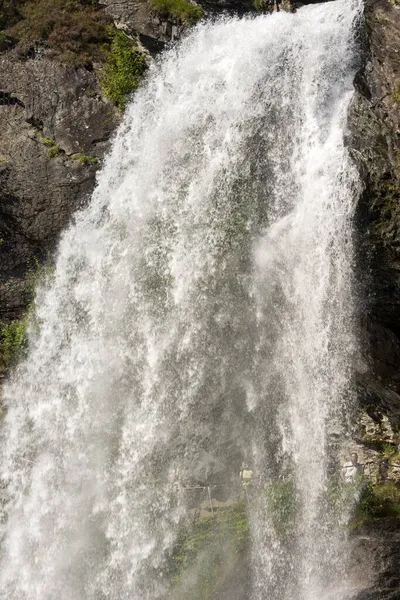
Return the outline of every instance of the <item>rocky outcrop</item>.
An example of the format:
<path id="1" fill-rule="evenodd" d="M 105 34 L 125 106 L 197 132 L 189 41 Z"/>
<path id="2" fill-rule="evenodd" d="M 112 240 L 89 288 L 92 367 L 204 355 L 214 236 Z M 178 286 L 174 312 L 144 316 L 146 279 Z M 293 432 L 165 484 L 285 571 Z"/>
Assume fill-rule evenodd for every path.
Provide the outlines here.
<path id="1" fill-rule="evenodd" d="M 387 518 L 371 522 L 359 529 L 353 539 L 353 549 L 349 571 L 349 576 L 352 581 L 354 588 L 353 600 L 400 600 L 400 573 L 399 569 L 400 559 L 400 532 L 397 520 Z"/>
<path id="2" fill-rule="evenodd" d="M 96 171 L 106 148 L 108 141 L 118 122 L 119 118 L 112 104 L 101 97 L 95 72 L 60 65 L 55 61 L 41 56 L 21 62 L 10 54 L 0 56 L 1 83 L 0 124 L 1 131 L 0 142 L 0 320 L 8 320 L 17 316 L 26 305 L 27 297 L 25 274 L 28 264 L 34 257 L 41 259 L 53 248 L 61 232 L 67 225 L 73 212 L 83 203 L 93 189 Z"/>
<path id="3" fill-rule="evenodd" d="M 400 194 L 399 188 L 400 178 L 400 64 L 399 59 L 400 37 L 400 9 L 390 0 L 367 0 L 365 11 L 365 51 L 366 61 L 356 80 L 357 94 L 350 113 L 351 137 L 349 142 L 352 154 L 359 168 L 364 185 L 364 190 L 358 206 L 358 236 L 360 287 L 360 313 L 362 317 L 362 335 L 366 365 L 365 372 L 357 374 L 361 401 L 367 410 L 379 420 L 379 412 L 386 414 L 396 430 L 400 424 Z"/>
<path id="4" fill-rule="evenodd" d="M 400 8 L 391 0 L 366 0 L 364 26 L 362 33 L 365 61 L 355 81 L 356 95 L 349 116 L 350 130 L 349 147 L 360 173 L 364 189 L 357 207 L 357 232 L 360 333 L 363 356 L 356 378 L 361 408 L 355 416 L 354 441 L 366 473 L 374 483 L 388 481 L 398 485 L 400 480 L 399 456 L 400 402 L 400 137 Z M 353 533 L 354 544 L 353 563 L 350 577 L 355 584 L 359 583 L 359 592 L 355 596 L 356 600 L 394 600 L 399 598 L 399 520 L 391 518 L 381 518 L 370 521 Z"/>

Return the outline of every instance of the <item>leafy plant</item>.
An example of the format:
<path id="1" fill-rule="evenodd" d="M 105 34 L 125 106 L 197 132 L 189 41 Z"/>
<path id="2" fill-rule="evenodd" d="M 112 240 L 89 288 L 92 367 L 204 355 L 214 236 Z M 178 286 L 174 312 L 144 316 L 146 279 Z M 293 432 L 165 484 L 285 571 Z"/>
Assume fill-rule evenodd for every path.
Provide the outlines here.
<path id="1" fill-rule="evenodd" d="M 137 88 L 141 81 L 147 66 L 145 58 L 142 52 L 136 47 L 132 43 L 126 35 L 122 32 L 118 30 L 113 37 L 110 52 L 101 81 L 101 86 L 105 95 L 113 101 L 120 110 L 124 108 L 130 94 Z"/>
<path id="2" fill-rule="evenodd" d="M 193 23 L 200 19 L 203 15 L 203 9 L 196 4 L 182 0 L 150 0 L 153 7 L 156 11 L 167 16 L 171 16 L 180 20 L 184 23 Z"/>
<path id="3" fill-rule="evenodd" d="M 393 456 L 395 453 L 396 455 L 396 444 L 389 442 L 384 442 L 383 445 L 383 452 L 385 456 Z"/>

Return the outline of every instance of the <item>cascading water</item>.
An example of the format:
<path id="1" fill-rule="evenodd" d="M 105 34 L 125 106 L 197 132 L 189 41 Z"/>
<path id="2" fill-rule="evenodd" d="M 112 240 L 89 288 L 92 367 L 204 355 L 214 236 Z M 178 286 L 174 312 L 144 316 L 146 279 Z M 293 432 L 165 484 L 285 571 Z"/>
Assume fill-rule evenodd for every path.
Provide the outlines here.
<path id="1" fill-rule="evenodd" d="M 168 592 L 168 559 L 190 508 L 197 504 L 171 483 L 171 472 L 192 486 L 217 484 L 226 498 L 234 497 L 241 461 L 251 461 L 257 482 L 248 503 L 252 534 L 251 597 L 258 600 L 316 600 L 345 597 L 338 584 L 344 540 L 320 508 L 328 483 L 328 472 L 340 442 L 340 416 L 351 393 L 350 378 L 354 345 L 352 319 L 352 213 L 357 190 L 356 179 L 343 140 L 356 63 L 354 26 L 361 8 L 361 0 L 341 0 L 285 14 L 201 25 L 155 67 L 126 114 L 89 206 L 79 214 L 60 242 L 54 274 L 38 291 L 28 356 L 18 367 L 3 390 L 6 413 L 1 431 L 2 477 L 4 496 L 0 575 L 1 596 L 13 600 L 119 600 L 202 597 L 192 592 L 202 569 L 192 568 L 191 587 Z M 276 498 L 283 504 L 289 489 L 294 514 L 290 532 L 279 530 L 274 518 Z"/>

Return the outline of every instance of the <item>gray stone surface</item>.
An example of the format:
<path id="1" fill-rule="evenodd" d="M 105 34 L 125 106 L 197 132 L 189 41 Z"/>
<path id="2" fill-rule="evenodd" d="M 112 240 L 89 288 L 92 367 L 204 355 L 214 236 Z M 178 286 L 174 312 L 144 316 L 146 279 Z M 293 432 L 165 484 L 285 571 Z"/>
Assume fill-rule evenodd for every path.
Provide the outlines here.
<path id="1" fill-rule="evenodd" d="M 26 305 L 27 297 L 24 279 L 28 262 L 34 257 L 41 259 L 53 249 L 60 234 L 67 224 L 76 208 L 83 204 L 93 189 L 97 165 L 82 165 L 68 155 L 83 154 L 102 158 L 119 118 L 112 104 L 101 97 L 95 73 L 63 66 L 54 61 L 43 58 L 21 61 L 7 54 L 0 56 L 0 70 L 2 74 L 0 89 L 4 98 L 13 98 L 14 102 L 4 102 L 0 107 L 0 320 L 16 317 Z M 49 148 L 43 141 L 44 136 L 60 146 L 60 154 L 52 158 L 48 156 Z"/>
<path id="2" fill-rule="evenodd" d="M 396 427 L 400 424 L 400 194 L 399 190 L 400 158 L 400 98 L 397 94 L 400 84 L 400 9 L 390 0 L 367 0 L 365 14 L 364 52 L 366 60 L 356 79 L 357 93 L 350 112 L 350 127 L 349 146 L 363 179 L 364 191 L 359 203 L 357 216 L 358 232 L 357 241 L 361 328 L 361 337 L 364 341 L 364 359 L 368 367 L 368 373 L 358 375 L 361 401 L 366 406 L 374 405 L 391 419 Z"/>

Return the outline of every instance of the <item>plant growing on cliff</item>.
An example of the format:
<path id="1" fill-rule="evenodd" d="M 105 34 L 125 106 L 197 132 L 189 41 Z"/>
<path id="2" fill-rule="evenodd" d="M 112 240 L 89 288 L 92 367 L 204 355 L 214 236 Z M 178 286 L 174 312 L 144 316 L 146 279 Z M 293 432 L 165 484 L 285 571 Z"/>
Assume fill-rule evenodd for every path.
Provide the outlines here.
<path id="1" fill-rule="evenodd" d="M 0 322 L 0 370 L 3 371 L 10 366 L 15 358 L 19 355 L 26 345 L 26 339 L 27 317 L 25 316 L 18 320 L 14 320 L 9 323 L 4 323 Z"/>
<path id="2" fill-rule="evenodd" d="M 145 58 L 142 52 L 132 44 L 131 40 L 122 32 L 118 30 L 113 37 L 110 52 L 103 75 L 101 79 L 101 86 L 105 95 L 112 100 L 121 111 L 125 106 L 130 94 L 139 86 L 147 66 Z"/>
<path id="3" fill-rule="evenodd" d="M 7 32 L 18 40 L 17 50 L 20 56 L 27 56 L 32 48 L 38 43 L 42 44 L 56 57 L 62 62 L 76 66 L 91 64 L 95 61 L 101 61 L 106 54 L 110 44 L 109 29 L 110 20 L 106 15 L 97 2 L 89 0 L 31 0 L 21 4 L 19 11 L 19 19 Z"/>
<path id="4" fill-rule="evenodd" d="M 153 8 L 161 14 L 167 17 L 173 17 L 187 24 L 193 23 L 200 19 L 203 15 L 203 10 L 199 5 L 183 0 L 150 0 Z"/>
<path id="5" fill-rule="evenodd" d="M 88 166 L 88 165 L 97 164 L 99 161 L 97 157 L 89 155 L 81 154 L 75 154 L 71 156 L 71 159 L 78 162 L 83 165 Z"/>

